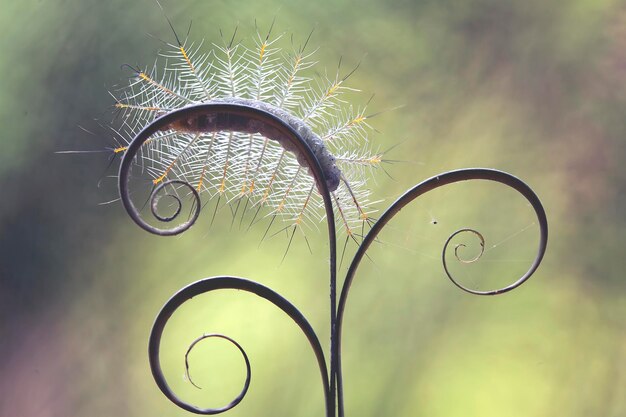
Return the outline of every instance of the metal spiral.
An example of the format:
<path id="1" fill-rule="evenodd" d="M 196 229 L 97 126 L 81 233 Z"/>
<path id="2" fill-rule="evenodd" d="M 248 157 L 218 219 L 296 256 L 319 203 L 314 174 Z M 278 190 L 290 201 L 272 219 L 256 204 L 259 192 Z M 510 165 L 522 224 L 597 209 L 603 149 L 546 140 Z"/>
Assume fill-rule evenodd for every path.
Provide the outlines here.
<path id="1" fill-rule="evenodd" d="M 476 293 L 476 291 L 462 285 L 453 276 L 448 267 L 446 259 L 446 254 L 450 243 L 455 237 L 463 233 L 470 233 L 479 239 L 480 249 L 479 253 L 472 258 L 468 259 L 464 259 L 459 253 L 460 249 L 466 247 L 466 244 L 460 243 L 454 246 L 454 256 L 457 261 L 463 264 L 471 264 L 480 260 L 485 250 L 485 239 L 481 233 L 473 229 L 467 228 L 462 229 L 458 230 L 449 236 L 444 245 L 442 252 L 442 262 L 444 270 L 449 279 L 458 287 L 463 290 L 470 293 Z"/>
<path id="2" fill-rule="evenodd" d="M 223 103 L 206 103 L 186 107 L 166 114 L 155 120 L 138 133 L 129 146 L 122 160 L 119 173 L 119 187 L 121 200 L 131 219 L 146 231 L 163 236 L 179 234 L 190 228 L 198 217 L 200 204 L 199 197 L 195 192 L 196 208 L 190 220 L 175 228 L 163 230 L 152 226 L 144 221 L 130 198 L 129 184 L 131 167 L 134 159 L 143 144 L 156 132 L 184 121 L 200 116 L 207 120 L 215 118 L 220 119 L 223 130 L 236 130 L 245 119 L 248 123 L 263 126 L 266 131 L 274 131 L 282 138 L 281 143 L 285 148 L 293 151 L 304 161 L 316 183 L 324 204 L 329 237 L 330 281 L 330 323 L 336 322 L 336 241 L 335 218 L 330 193 L 324 172 L 312 149 L 296 130 L 283 120 L 267 111 L 243 104 Z M 229 408 L 209 409 L 202 409 L 181 400 L 169 388 L 162 373 L 159 360 L 159 344 L 164 325 L 178 305 L 194 295 L 219 288 L 234 288 L 249 291 L 269 300 L 286 312 L 304 331 L 315 352 L 323 379 L 327 417 L 335 415 L 335 406 L 336 376 L 334 371 L 338 362 L 334 349 L 330 349 L 330 374 L 317 336 L 302 314 L 292 305 L 276 293 L 256 283 L 239 278 L 229 277 L 220 277 L 197 282 L 182 290 L 169 301 L 158 315 L 151 334 L 149 348 L 150 363 L 155 380 L 162 391 L 171 401 L 188 411 L 200 414 L 216 414 Z M 155 202 L 154 197 L 156 189 L 151 193 L 152 207 Z M 187 182 L 179 181 L 187 187 L 193 189 Z M 331 336 L 331 346 L 334 345 L 334 332 Z"/>
<path id="3" fill-rule="evenodd" d="M 443 254 L 445 255 L 447 248 L 451 241 L 458 235 L 462 233 L 468 232 L 473 234 L 478 237 L 480 245 L 480 249 L 479 253 L 472 258 L 468 259 L 463 259 L 459 253 L 460 248 L 468 246 L 462 243 L 455 245 L 454 250 L 454 255 L 456 259 L 460 262 L 464 264 L 469 264 L 473 263 L 477 261 L 481 258 L 484 253 L 485 249 L 485 239 L 481 233 L 473 229 L 468 228 L 464 228 L 457 231 L 450 235 L 446 241 L 444 245 Z M 445 256 L 444 257 L 444 269 L 448 270 L 445 264 Z"/>
<path id="4" fill-rule="evenodd" d="M 162 373 L 159 355 L 161 337 L 167 321 L 180 305 L 194 296 L 220 289 L 233 289 L 247 291 L 267 300 L 285 312 L 303 331 L 313 349 L 321 373 L 327 417 L 344 416 L 341 346 L 342 325 L 349 291 L 359 266 L 368 249 L 388 222 L 402 209 L 423 194 L 446 185 L 467 180 L 482 180 L 500 183 L 516 190 L 529 202 L 535 213 L 539 227 L 539 243 L 536 256 L 526 273 L 506 287 L 488 291 L 479 291 L 464 287 L 454 279 L 447 265 L 446 254 L 453 238 L 462 233 L 470 233 L 478 238 L 481 248 L 477 256 L 467 259 L 462 257 L 460 251 L 466 245 L 460 244 L 454 247 L 454 257 L 462 263 L 472 263 L 480 260 L 485 248 L 485 239 L 481 233 L 473 229 L 463 228 L 451 234 L 443 245 L 442 258 L 444 272 L 456 286 L 469 293 L 480 295 L 495 295 L 505 293 L 521 285 L 535 272 L 542 260 L 546 250 L 548 234 L 547 218 L 541 202 L 529 186 L 513 175 L 497 170 L 481 168 L 464 169 L 446 172 L 426 180 L 411 188 L 388 208 L 373 225 L 361 243 L 349 267 L 337 302 L 337 262 L 335 224 L 332 201 L 324 173 L 319 162 L 305 140 L 291 127 L 279 118 L 263 110 L 240 104 L 224 104 L 209 103 L 183 108 L 164 115 L 144 128 L 130 144 L 120 167 L 119 184 L 121 199 L 131 218 L 145 230 L 160 235 L 172 235 L 181 233 L 191 227 L 199 215 L 200 201 L 197 191 L 188 183 L 178 180 L 169 181 L 160 185 L 153 190 L 150 197 L 152 214 L 160 221 L 169 222 L 181 214 L 182 203 L 178 195 L 164 194 L 174 199 L 176 206 L 174 215 L 164 216 L 158 214 L 159 193 L 169 185 L 181 185 L 191 190 L 194 200 L 194 210 L 188 221 L 174 228 L 164 230 L 153 227 L 143 220 L 131 200 L 128 186 L 132 162 L 143 143 L 156 132 L 168 126 L 194 116 L 219 117 L 225 130 L 240 126 L 243 120 L 267 126 L 269 132 L 274 128 L 283 138 L 285 148 L 295 149 L 299 157 L 304 158 L 324 202 L 329 239 L 330 289 L 330 360 L 327 364 L 317 335 L 302 313 L 292 304 L 272 290 L 258 283 L 241 278 L 223 276 L 201 280 L 182 289 L 169 300 L 159 313 L 153 326 L 149 342 L 149 359 L 153 375 L 157 384 L 166 397 L 185 410 L 199 414 L 217 414 L 232 408 L 241 402 L 248 389 L 251 374 L 249 361 L 242 347 L 228 336 L 213 334 L 203 335 L 191 344 L 185 358 L 196 343 L 209 337 L 221 337 L 233 343 L 241 352 L 246 363 L 247 375 L 243 390 L 229 405 L 221 408 L 199 408 L 178 398 L 169 387 Z"/>
<path id="5" fill-rule="evenodd" d="M 182 233 L 191 227 L 195 222 L 199 216 L 201 207 L 201 201 L 198 191 L 186 181 L 178 180 L 169 180 L 158 185 L 151 193 L 149 198 L 152 215 L 158 220 L 162 222 L 170 222 L 176 219 L 181 213 L 183 205 L 181 199 L 177 193 L 173 193 L 159 194 L 163 191 L 166 191 L 166 187 L 178 184 L 188 189 L 189 192 L 193 198 L 193 202 L 191 210 L 191 214 L 185 222 L 173 228 L 164 230 L 158 229 L 160 235 L 173 235 Z M 165 197 L 172 199 L 176 203 L 176 208 L 173 214 L 166 216 L 161 216 L 158 211 L 159 202 Z"/>
<path id="6" fill-rule="evenodd" d="M 463 286 L 456 281 L 448 269 L 445 257 L 446 251 L 451 240 L 457 235 L 464 232 L 469 232 L 478 236 L 484 249 L 484 239 L 480 233 L 472 229 L 467 228 L 459 230 L 451 235 L 446 241 L 443 248 L 442 259 L 444 270 L 448 277 L 456 286 L 469 293 L 480 295 L 495 295 L 504 293 L 516 288 L 526 281 L 535 271 L 541 262 L 546 251 L 548 235 L 548 226 L 545 211 L 539 199 L 532 189 L 522 181 L 513 175 L 497 170 L 481 168 L 472 168 L 451 171 L 432 177 L 416 185 L 407 191 L 392 204 L 381 216 L 368 233 L 359 247 L 354 257 L 346 275 L 339 300 L 337 315 L 336 339 L 337 343 L 334 347 L 339 361 L 337 365 L 337 389 L 339 416 L 343 417 L 343 381 L 341 367 L 341 340 L 343 320 L 348 294 L 357 270 L 368 249 L 387 223 L 401 210 L 420 196 L 428 192 L 452 183 L 471 180 L 483 180 L 497 182 L 512 188 L 518 192 L 529 202 L 535 213 L 539 226 L 540 237 L 536 256 L 526 273 L 515 282 L 505 287 L 489 291 L 478 291 Z M 477 259 L 465 260 L 472 263 L 482 256 L 482 250 Z M 458 256 L 458 246 L 454 252 Z"/>
<path id="7" fill-rule="evenodd" d="M 272 132 L 276 138 L 280 138 L 280 142 L 284 148 L 293 151 L 304 162 L 315 181 L 324 201 L 326 215 L 328 219 L 329 239 L 335 240 L 334 214 L 326 177 L 321 164 L 308 144 L 288 122 L 266 110 L 248 105 L 223 102 L 214 102 L 190 106 L 170 112 L 156 119 L 136 135 L 129 145 L 122 159 L 119 172 L 119 188 L 121 201 L 132 220 L 145 230 L 151 233 L 163 236 L 177 235 L 189 229 L 197 220 L 201 206 L 199 194 L 193 186 L 183 180 L 172 180 L 158 185 L 150 195 L 152 214 L 159 220 L 168 222 L 173 219 L 156 214 L 154 205 L 158 203 L 157 193 L 169 184 L 180 184 L 189 189 L 194 199 L 194 206 L 190 219 L 178 226 L 170 229 L 162 229 L 152 226 L 144 220 L 131 199 L 129 185 L 133 163 L 142 146 L 157 132 L 169 129 L 173 126 L 184 125 L 186 121 L 193 120 L 214 121 L 221 129 L 235 131 L 246 129 L 256 126 L 264 132 Z M 179 209 L 174 216 L 169 216 L 174 218 L 180 213 Z M 176 198 L 180 205 L 180 199 Z M 333 245 L 331 251 L 335 250 Z"/>
<path id="8" fill-rule="evenodd" d="M 191 377 L 189 369 L 190 369 L 189 362 L 189 355 L 195 346 L 200 342 L 206 339 L 213 338 L 220 338 L 228 341 L 238 348 L 245 362 L 246 370 L 246 378 L 240 394 L 226 406 L 217 410 L 221 412 L 229 410 L 239 404 L 246 394 L 250 384 L 251 376 L 251 368 L 249 359 L 245 351 L 238 342 L 228 336 L 221 334 L 203 334 L 203 335 L 195 339 L 188 348 L 185 354 L 185 375 L 188 381 L 195 387 L 200 389 L 200 387 L 195 383 Z"/>
<path id="9" fill-rule="evenodd" d="M 222 413 L 234 407 L 242 401 L 246 394 L 249 386 L 251 373 L 249 360 L 243 348 L 231 338 L 223 335 L 205 335 L 195 340 L 187 350 L 186 357 L 195 344 L 207 337 L 220 337 L 228 340 L 239 348 L 246 362 L 247 376 L 244 387 L 239 395 L 226 406 L 218 408 L 200 408 L 181 399 L 173 392 L 167 383 L 161 367 L 160 356 L 160 345 L 164 329 L 169 319 L 182 304 L 196 296 L 218 290 L 227 289 L 242 290 L 256 295 L 270 302 L 287 314 L 301 329 L 309 341 L 317 360 L 320 371 L 326 405 L 326 413 L 327 417 L 332 415 L 333 406 L 331 400 L 328 375 L 324 353 L 316 333 L 304 316 L 296 307 L 283 297 L 269 288 L 253 281 L 235 277 L 222 276 L 204 279 L 191 284 L 178 292 L 165 304 L 159 313 L 153 325 L 149 340 L 149 359 L 152 373 L 157 385 L 168 399 L 183 409 L 198 414 L 210 415 Z"/>

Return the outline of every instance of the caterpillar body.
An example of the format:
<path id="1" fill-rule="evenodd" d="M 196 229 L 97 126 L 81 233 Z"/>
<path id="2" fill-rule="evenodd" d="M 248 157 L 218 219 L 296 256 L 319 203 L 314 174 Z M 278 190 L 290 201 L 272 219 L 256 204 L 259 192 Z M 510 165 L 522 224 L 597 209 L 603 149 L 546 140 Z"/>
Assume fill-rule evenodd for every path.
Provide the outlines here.
<path id="1" fill-rule="evenodd" d="M 271 28 L 265 36 L 258 33 L 253 47 L 246 47 L 240 42 L 235 42 L 236 30 L 232 38 L 207 53 L 201 52 L 202 43 L 181 42 L 175 32 L 176 44 L 168 43 L 150 71 L 131 67 L 134 73 L 128 86 L 112 93 L 121 116 L 121 124 L 114 129 L 118 143 L 114 153 L 124 153 L 134 136 L 157 117 L 187 106 L 204 103 L 241 105 L 262 110 L 282 120 L 301 136 L 318 160 L 332 194 L 336 219 L 352 239 L 357 226 L 370 221 L 373 212 L 366 183 L 369 168 L 378 168 L 383 161 L 382 155 L 367 146 L 368 135 L 372 130 L 365 106 L 355 108 L 344 100 L 343 93 L 359 91 L 346 86 L 346 81 L 356 68 L 341 76 L 341 60 L 335 75 L 315 78 L 308 75 L 314 67 L 313 52 L 307 51 L 310 35 L 301 47 L 286 52 L 275 45 L 283 36 L 271 37 Z M 265 208 L 272 221 L 279 216 L 296 230 L 305 225 L 314 226 L 324 219 L 323 204 L 306 161 L 280 133 L 257 121 L 243 118 L 224 123 L 213 115 L 197 115 L 174 121 L 151 136 L 136 155 L 133 171 L 149 178 L 155 188 L 169 181 L 184 181 L 202 195 L 217 199 L 214 215 L 225 200 L 236 217 L 241 202 L 245 201 L 241 221 L 248 207 L 254 212 L 250 225 L 254 223 L 261 209 Z"/>
<path id="2" fill-rule="evenodd" d="M 300 135 L 313 152 L 324 173 L 329 191 L 337 191 L 341 178 L 341 172 L 336 163 L 336 159 L 326 147 L 320 137 L 311 130 L 303 121 L 283 110 L 270 104 L 255 100 L 234 97 L 215 99 L 208 103 L 221 104 L 238 104 L 260 109 L 274 115 L 284 121 Z M 178 121 L 167 126 L 164 130 L 172 130 L 190 133 L 210 133 L 222 131 L 226 128 L 239 132 L 253 134 L 258 133 L 269 139 L 275 140 L 286 150 L 295 154 L 298 164 L 304 168 L 308 168 L 306 160 L 302 158 L 295 147 L 291 146 L 291 142 L 284 137 L 280 133 L 266 124 L 250 119 L 237 120 L 230 117 L 227 123 L 220 123 L 216 117 L 202 114 L 194 117 Z"/>

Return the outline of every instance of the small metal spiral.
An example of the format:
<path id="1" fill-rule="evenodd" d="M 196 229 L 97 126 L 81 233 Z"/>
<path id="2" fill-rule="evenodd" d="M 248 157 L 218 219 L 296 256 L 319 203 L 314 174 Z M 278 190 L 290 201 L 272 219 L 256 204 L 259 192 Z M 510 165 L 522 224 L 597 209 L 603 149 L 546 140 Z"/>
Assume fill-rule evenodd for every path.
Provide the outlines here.
<path id="1" fill-rule="evenodd" d="M 470 233 L 479 239 L 480 251 L 473 258 L 465 259 L 459 254 L 459 250 L 466 247 L 466 245 L 462 243 L 455 245 L 454 250 L 454 256 L 456 260 L 463 264 L 471 264 L 480 260 L 485 250 L 485 239 L 481 233 L 471 228 L 465 228 L 458 230 L 449 236 L 444 245 L 442 252 L 442 261 L 444 270 L 449 279 L 458 287 L 463 290 L 470 293 L 476 293 L 476 291 L 462 285 L 453 276 L 448 267 L 446 259 L 446 254 L 450 243 L 455 237 L 463 233 Z"/>
<path id="2" fill-rule="evenodd" d="M 234 407 L 239 404 L 246 394 L 250 384 L 251 376 L 251 368 L 249 359 L 245 351 L 238 342 L 228 336 L 220 334 L 204 334 L 193 341 L 188 348 L 185 354 L 185 375 L 190 383 L 197 388 L 201 388 L 192 380 L 189 370 L 189 355 L 195 346 L 202 341 L 209 338 L 220 338 L 228 341 L 238 348 L 245 362 L 246 368 L 246 378 L 242 389 L 239 395 L 226 406 L 220 409 L 221 410 L 226 411 Z"/>
<path id="3" fill-rule="evenodd" d="M 161 191 L 166 191 L 166 187 L 178 184 L 188 189 L 193 199 L 193 204 L 191 214 L 187 221 L 172 229 L 160 230 L 160 234 L 179 234 L 190 228 L 195 222 L 199 216 L 201 205 L 198 191 L 187 182 L 180 180 L 170 180 L 160 184 L 151 192 L 150 201 L 151 213 L 156 219 L 162 222 L 170 222 L 176 219 L 180 214 L 182 210 L 183 204 L 177 193 L 171 193 L 161 194 Z M 165 197 L 172 199 L 175 203 L 176 207 L 173 214 L 166 216 L 159 214 L 158 210 L 159 202 Z"/>

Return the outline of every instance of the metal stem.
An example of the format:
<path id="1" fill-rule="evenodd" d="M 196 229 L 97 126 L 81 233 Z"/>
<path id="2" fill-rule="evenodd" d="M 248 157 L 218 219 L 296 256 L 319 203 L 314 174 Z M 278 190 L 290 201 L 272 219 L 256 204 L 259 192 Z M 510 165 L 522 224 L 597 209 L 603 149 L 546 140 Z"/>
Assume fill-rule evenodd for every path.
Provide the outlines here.
<path id="1" fill-rule="evenodd" d="M 341 342 L 343 319 L 349 291 L 360 263 L 372 243 L 388 222 L 403 208 L 423 194 L 448 184 L 470 180 L 484 180 L 498 182 L 516 190 L 529 202 L 536 214 L 540 230 L 538 252 L 531 266 L 524 275 L 512 284 L 503 288 L 489 291 L 480 291 L 467 288 L 456 281 L 448 269 L 445 254 L 451 239 L 459 233 L 470 232 L 479 238 L 484 249 L 484 239 L 480 233 L 472 229 L 461 229 L 453 233 L 444 244 L 442 259 L 444 271 L 453 283 L 466 292 L 479 295 L 496 295 L 510 291 L 525 282 L 537 269 L 546 251 L 548 228 L 545 212 L 537 196 L 524 182 L 505 172 L 482 168 L 461 169 L 444 173 L 426 180 L 414 186 L 392 204 L 372 227 L 361 243 L 349 267 L 337 302 L 337 242 L 334 209 L 328 185 L 321 164 L 308 144 L 295 129 L 279 117 L 263 109 L 244 104 L 218 102 L 191 106 L 168 113 L 146 126 L 131 142 L 121 164 L 119 174 L 119 185 L 121 200 L 131 218 L 143 229 L 158 235 L 175 235 L 183 232 L 193 225 L 198 216 L 201 205 L 199 195 L 191 185 L 181 180 L 171 180 L 155 188 L 150 195 L 152 215 L 159 221 L 170 222 L 181 213 L 182 200 L 171 194 L 178 207 L 172 216 L 161 216 L 156 213 L 160 192 L 170 185 L 186 186 L 194 200 L 194 211 L 188 220 L 182 224 L 169 229 L 160 229 L 149 224 L 142 218 L 130 197 L 129 185 L 131 166 L 142 145 L 156 132 L 170 128 L 180 122 L 202 121 L 204 127 L 212 131 L 225 130 L 237 130 L 249 133 L 260 132 L 268 136 L 275 136 L 285 148 L 293 151 L 304 160 L 323 200 L 328 228 L 330 274 L 330 361 L 327 363 L 317 335 L 302 313 L 291 303 L 274 291 L 258 283 L 237 277 L 215 277 L 196 282 L 182 289 L 169 300 L 158 314 L 152 329 L 149 344 L 149 359 L 155 381 L 167 398 L 184 409 L 197 414 L 217 414 L 233 408 L 242 400 L 247 391 L 250 380 L 250 364 L 243 348 L 236 342 L 226 336 L 215 334 L 204 335 L 194 341 L 192 345 L 208 337 L 218 337 L 228 340 L 240 350 L 246 363 L 247 376 L 243 391 L 227 406 L 219 408 L 199 408 L 180 399 L 171 390 L 166 382 L 161 369 L 159 354 L 161 337 L 167 322 L 180 305 L 197 295 L 221 289 L 236 289 L 250 292 L 271 302 L 291 317 L 305 334 L 315 353 L 322 378 L 326 409 L 326 417 L 344 417 L 343 380 L 341 358 Z M 480 256 L 465 262 L 475 262 Z"/>

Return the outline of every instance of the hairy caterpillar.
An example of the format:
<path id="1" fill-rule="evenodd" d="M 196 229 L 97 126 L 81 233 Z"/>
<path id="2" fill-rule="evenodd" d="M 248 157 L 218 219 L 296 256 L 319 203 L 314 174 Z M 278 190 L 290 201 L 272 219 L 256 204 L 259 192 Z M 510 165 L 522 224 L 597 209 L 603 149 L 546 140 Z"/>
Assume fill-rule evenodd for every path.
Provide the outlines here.
<path id="1" fill-rule="evenodd" d="M 312 150 L 319 162 L 325 175 L 329 191 L 335 191 L 339 185 L 341 177 L 341 172 L 337 166 L 335 157 L 328 150 L 321 139 L 301 120 L 279 108 L 263 102 L 255 100 L 231 97 L 220 99 L 213 99 L 209 103 L 241 104 L 263 110 L 274 115 L 284 121 L 291 127 L 298 132 Z M 276 140 L 283 148 L 295 154 L 296 159 L 301 167 L 308 168 L 305 161 L 294 147 L 290 146 L 290 142 L 273 130 L 267 125 L 250 120 L 234 120 L 230 119 L 227 127 L 238 132 L 253 134 L 258 133 L 269 139 Z M 177 121 L 167 126 L 165 130 L 172 130 L 190 133 L 211 133 L 223 130 L 219 122 L 207 115 L 199 115 L 195 117 Z"/>
<path id="2" fill-rule="evenodd" d="M 354 238 L 355 225 L 371 221 L 370 193 L 365 184 L 366 169 L 379 167 L 383 161 L 382 155 L 365 147 L 370 128 L 364 106 L 356 109 L 344 101 L 342 93 L 355 90 L 344 85 L 354 70 L 340 76 L 341 62 L 334 77 L 325 77 L 315 80 L 308 75 L 315 63 L 307 47 L 310 35 L 301 47 L 285 52 L 276 46 L 283 36 L 271 37 L 273 23 L 265 37 L 258 30 L 254 46 L 248 47 L 236 41 L 236 29 L 232 38 L 207 53 L 200 52 L 203 43 L 196 45 L 179 39 L 170 22 L 177 44 L 166 43 L 167 47 L 150 71 L 128 66 L 135 74 L 127 87 L 113 94 L 121 117 L 121 126 L 115 130 L 120 140 L 113 153 L 123 153 L 134 136 L 145 126 L 157 117 L 183 107 L 201 103 L 240 104 L 266 111 L 284 121 L 301 135 L 313 151 L 324 172 L 328 188 L 332 193 L 338 220 L 349 237 Z M 217 199 L 214 216 L 223 198 L 231 208 L 234 220 L 244 200 L 241 222 L 248 207 L 253 209 L 252 225 L 263 207 L 272 218 L 268 231 L 277 216 L 281 216 L 295 232 L 303 224 L 315 225 L 324 218 L 321 202 L 314 179 L 309 174 L 305 161 L 289 143 L 260 124 L 247 120 L 229 121 L 228 131 L 219 122 L 202 115 L 191 119 L 178 120 L 163 128 L 146 141 L 136 159 L 137 170 L 148 177 L 154 188 L 173 180 L 187 182 L 199 193 Z"/>

